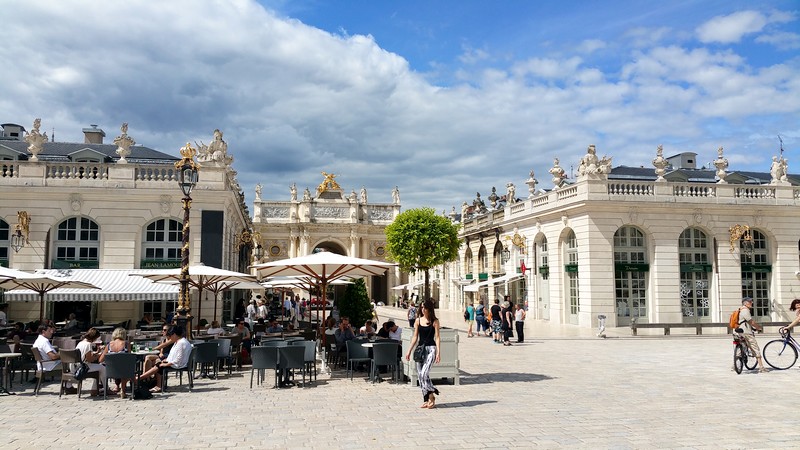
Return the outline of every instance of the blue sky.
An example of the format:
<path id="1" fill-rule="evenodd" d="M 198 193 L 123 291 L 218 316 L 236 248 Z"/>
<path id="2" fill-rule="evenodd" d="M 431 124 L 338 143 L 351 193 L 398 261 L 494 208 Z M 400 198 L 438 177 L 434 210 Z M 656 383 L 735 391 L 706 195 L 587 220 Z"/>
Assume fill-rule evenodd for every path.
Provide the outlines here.
<path id="1" fill-rule="evenodd" d="M 531 169 L 548 189 L 546 172 L 556 156 L 565 168 L 576 167 L 588 144 L 596 144 L 598 154 L 612 156 L 615 165 L 649 166 L 660 143 L 668 156 L 683 151 L 696 151 L 700 163 L 713 160 L 722 145 L 731 170 L 767 170 L 782 135 L 791 173 L 800 173 L 800 25 L 797 1 L 394 1 L 184 0 L 107 2 L 83 0 L 44 3 L 10 0 L 5 7 L 16 15 L 0 29 L 0 38 L 14 53 L 0 72 L 0 122 L 20 123 L 29 128 L 36 116 L 62 140 L 82 141 L 81 128 L 96 122 L 113 139 L 123 121 L 136 141 L 172 154 L 186 141 L 209 141 L 215 127 L 223 131 L 248 203 L 258 182 L 266 199 L 288 200 L 290 184 L 313 188 L 321 181 L 320 171 L 333 172 L 346 190 L 368 188 L 371 201 L 391 201 L 391 188 L 399 185 L 404 208 L 423 206 L 444 210 L 513 181 L 519 194 Z M 92 16 L 73 13 L 91 9 Z"/>

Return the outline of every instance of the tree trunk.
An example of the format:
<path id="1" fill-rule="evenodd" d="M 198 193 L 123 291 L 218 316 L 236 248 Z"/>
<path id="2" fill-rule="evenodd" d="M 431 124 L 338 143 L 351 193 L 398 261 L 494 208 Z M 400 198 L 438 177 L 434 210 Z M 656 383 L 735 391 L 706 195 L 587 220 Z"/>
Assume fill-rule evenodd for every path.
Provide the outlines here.
<path id="1" fill-rule="evenodd" d="M 429 269 L 425 267 L 424 278 L 425 287 L 424 292 L 424 300 L 430 300 L 431 298 L 430 288 Z"/>

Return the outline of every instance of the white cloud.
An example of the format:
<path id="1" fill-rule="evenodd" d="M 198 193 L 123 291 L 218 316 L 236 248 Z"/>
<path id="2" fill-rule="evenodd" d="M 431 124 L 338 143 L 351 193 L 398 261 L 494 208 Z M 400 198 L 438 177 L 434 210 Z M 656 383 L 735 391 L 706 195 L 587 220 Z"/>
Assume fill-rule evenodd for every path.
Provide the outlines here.
<path id="1" fill-rule="evenodd" d="M 793 13 L 778 11 L 774 11 L 768 14 L 752 10 L 745 10 L 722 16 L 717 16 L 699 26 L 696 30 L 699 40 L 704 43 L 733 43 L 738 42 L 746 35 L 760 32 L 771 23 L 784 23 L 794 21 L 795 17 Z M 785 39 L 780 32 L 773 39 Z M 761 38 L 765 42 L 770 42 L 770 38 Z"/>
<path id="2" fill-rule="evenodd" d="M 597 39 L 588 39 L 581 42 L 577 49 L 581 53 L 588 54 L 607 47 L 607 45 L 604 41 Z"/>
<path id="3" fill-rule="evenodd" d="M 755 131 L 796 137 L 800 108 L 800 82 L 797 58 L 755 68 L 739 52 L 684 48 L 672 38 L 680 32 L 667 28 L 640 32 L 637 43 L 670 41 L 672 45 L 642 46 L 632 53 L 619 49 L 612 64 L 599 64 L 601 41 L 583 41 L 581 56 L 550 53 L 487 68 L 478 63 L 457 73 L 458 84 L 438 87 L 410 68 L 404 57 L 382 49 L 371 36 L 332 34 L 274 14 L 247 0 L 230 0 L 198 4 L 190 0 L 154 3 L 143 0 L 96 2 L 17 2 L 15 19 L 0 27 L 0 40 L 17 55 L 4 61 L 0 85 L 11 86 L 0 99 L 0 121 L 28 125 L 41 116 L 44 129 L 56 128 L 57 140 L 82 141 L 81 128 L 96 122 L 111 135 L 123 121 L 130 124 L 129 133 L 140 143 L 174 154 L 185 141 L 210 140 L 213 128 L 223 129 L 249 200 L 255 183 L 264 184 L 264 198 L 288 198 L 288 186 L 295 181 L 299 188 L 317 186 L 321 170 L 336 173 L 347 191 L 366 185 L 374 201 L 389 201 L 392 187 L 399 185 L 405 207 L 429 205 L 442 210 L 512 180 L 520 192 L 531 168 L 548 188 L 546 172 L 557 155 L 565 167 L 576 164 L 590 142 L 598 145 L 598 153 L 613 156 L 615 164 L 646 165 L 661 142 L 673 150 L 714 151 L 721 144 L 750 151 L 765 147 Z M 465 64 L 491 60 L 487 49 L 464 49 Z M 92 18 L 72 11 L 92 8 Z"/>
<path id="4" fill-rule="evenodd" d="M 754 41 L 761 43 L 770 44 L 782 50 L 791 50 L 800 48 L 800 34 L 788 32 L 775 32 L 758 36 Z"/>

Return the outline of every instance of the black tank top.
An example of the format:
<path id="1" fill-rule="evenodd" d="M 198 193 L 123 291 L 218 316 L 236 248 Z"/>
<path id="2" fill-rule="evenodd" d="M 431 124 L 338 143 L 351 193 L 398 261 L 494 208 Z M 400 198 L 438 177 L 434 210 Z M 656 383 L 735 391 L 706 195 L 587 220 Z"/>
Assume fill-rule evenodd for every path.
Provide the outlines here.
<path id="1" fill-rule="evenodd" d="M 435 330 L 433 325 L 431 324 L 424 326 L 420 323 L 418 332 L 419 336 L 419 345 L 424 346 L 435 346 Z"/>

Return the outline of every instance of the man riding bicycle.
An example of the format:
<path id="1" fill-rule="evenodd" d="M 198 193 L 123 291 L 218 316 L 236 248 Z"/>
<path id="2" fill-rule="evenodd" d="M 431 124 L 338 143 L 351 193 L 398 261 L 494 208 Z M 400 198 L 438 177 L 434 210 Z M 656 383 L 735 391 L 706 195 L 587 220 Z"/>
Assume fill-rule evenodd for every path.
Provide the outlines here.
<path id="1" fill-rule="evenodd" d="M 745 342 L 747 346 L 756 358 L 758 363 L 759 372 L 766 372 L 763 362 L 759 347 L 754 335 L 756 330 L 761 331 L 764 329 L 752 318 L 751 309 L 753 306 L 753 299 L 749 297 L 742 298 L 742 306 L 739 311 L 738 327 L 731 332 L 738 334 Z"/>

